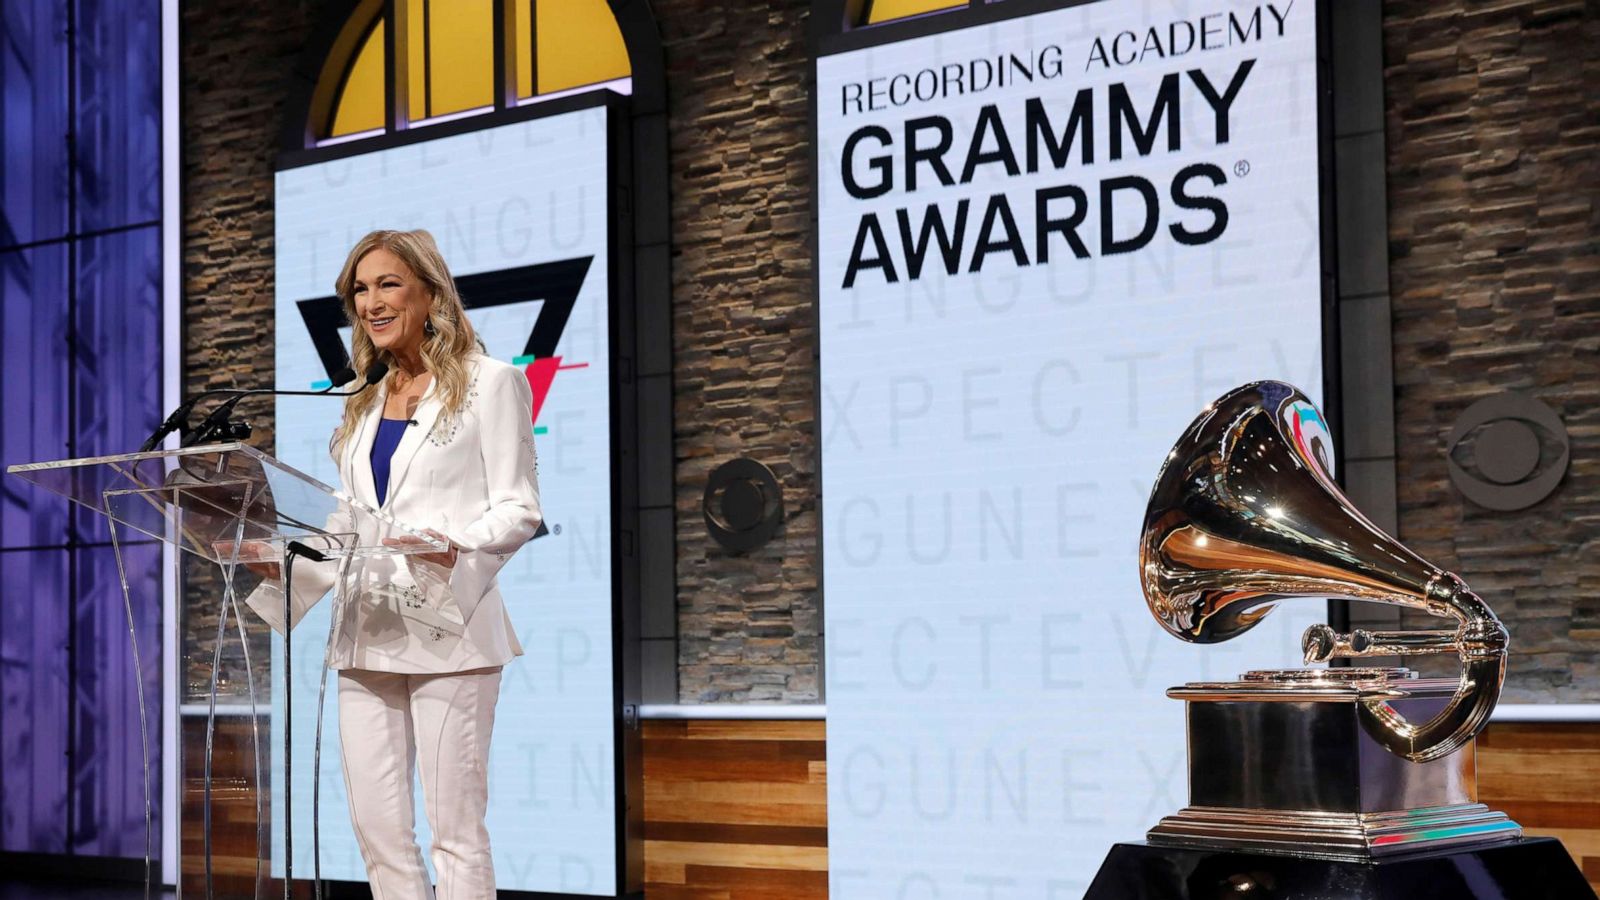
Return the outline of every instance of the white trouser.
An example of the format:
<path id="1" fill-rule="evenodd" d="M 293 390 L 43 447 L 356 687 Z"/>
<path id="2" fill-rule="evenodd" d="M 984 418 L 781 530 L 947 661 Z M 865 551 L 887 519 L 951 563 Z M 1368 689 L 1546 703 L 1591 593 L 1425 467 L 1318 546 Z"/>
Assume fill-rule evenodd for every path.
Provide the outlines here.
<path id="1" fill-rule="evenodd" d="M 500 668 L 436 675 L 410 675 L 358 670 L 340 671 L 338 699 L 343 765 L 354 829 L 367 870 L 374 900 L 430 900 L 434 897 L 416 840 L 413 795 L 414 772 L 419 761 L 427 816 L 433 835 L 431 855 L 438 878 L 438 900 L 494 900 L 495 882 L 485 815 L 488 800 L 487 761 L 501 674 Z"/>

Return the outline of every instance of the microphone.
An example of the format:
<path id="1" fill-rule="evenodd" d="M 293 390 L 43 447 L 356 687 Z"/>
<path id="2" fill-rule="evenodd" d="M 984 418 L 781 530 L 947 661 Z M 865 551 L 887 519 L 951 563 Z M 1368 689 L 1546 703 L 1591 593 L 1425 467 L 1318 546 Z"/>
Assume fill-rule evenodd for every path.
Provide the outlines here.
<path id="1" fill-rule="evenodd" d="M 234 406 L 247 396 L 265 394 L 281 396 L 333 396 L 346 397 L 359 393 L 382 380 L 388 372 L 388 365 L 381 360 L 374 363 L 368 370 L 363 384 L 355 390 L 335 393 L 332 388 L 351 382 L 355 376 L 354 370 L 348 365 L 336 373 L 329 387 L 319 391 L 291 391 L 271 389 L 255 389 L 231 392 L 233 396 L 213 410 L 182 442 L 183 447 L 218 440 L 235 440 L 249 437 L 249 427 L 247 423 L 233 423 L 230 419 Z M 243 431 L 238 430 L 238 424 L 243 424 Z"/>
<path id="2" fill-rule="evenodd" d="M 333 375 L 327 388 L 318 393 L 324 393 L 331 392 L 334 388 L 341 387 L 355 380 L 356 376 L 354 369 L 350 366 L 346 365 Z"/>
<path id="3" fill-rule="evenodd" d="M 388 373 L 389 365 L 380 359 L 368 369 L 363 384 L 352 391 L 334 392 L 334 388 L 343 386 L 356 379 L 356 372 L 348 365 L 333 375 L 329 387 L 318 391 L 294 391 L 270 389 L 215 389 L 203 392 L 186 400 L 174 410 L 140 447 L 140 453 L 154 450 L 166 436 L 176 430 L 183 436 L 182 446 L 189 446 L 220 436 L 233 423 L 228 420 L 235 405 L 246 396 L 265 394 L 288 396 L 329 396 L 346 397 L 356 394 L 381 381 Z M 231 395 L 229 399 L 214 410 L 191 432 L 187 427 L 188 416 L 199 402 L 205 398 L 220 395 Z M 242 434 L 228 436 L 232 437 L 248 437 L 248 429 Z"/>

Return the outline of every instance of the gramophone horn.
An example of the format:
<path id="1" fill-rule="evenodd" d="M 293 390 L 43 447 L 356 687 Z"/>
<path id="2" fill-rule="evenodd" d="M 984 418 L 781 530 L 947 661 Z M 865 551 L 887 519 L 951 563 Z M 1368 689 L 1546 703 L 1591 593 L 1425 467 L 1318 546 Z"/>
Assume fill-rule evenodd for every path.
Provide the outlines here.
<path id="1" fill-rule="evenodd" d="M 1487 721 L 1500 693 L 1509 636 L 1492 611 L 1461 579 L 1414 554 L 1355 509 L 1332 480 L 1332 446 L 1322 415 L 1300 391 L 1282 382 L 1263 381 L 1235 388 L 1205 409 L 1177 442 L 1160 470 L 1146 513 L 1140 546 L 1140 578 L 1149 607 L 1164 629 L 1183 640 L 1207 644 L 1231 639 L 1257 624 L 1281 599 L 1338 597 L 1399 605 L 1455 620 L 1454 630 L 1431 632 L 1356 632 L 1345 636 L 1322 624 L 1307 630 L 1303 646 L 1308 663 L 1343 657 L 1455 652 L 1461 660 L 1460 682 L 1449 704 L 1430 720 L 1414 725 L 1381 700 L 1362 701 L 1363 725 L 1394 753 L 1419 761 L 1443 757 L 1471 740 Z"/>

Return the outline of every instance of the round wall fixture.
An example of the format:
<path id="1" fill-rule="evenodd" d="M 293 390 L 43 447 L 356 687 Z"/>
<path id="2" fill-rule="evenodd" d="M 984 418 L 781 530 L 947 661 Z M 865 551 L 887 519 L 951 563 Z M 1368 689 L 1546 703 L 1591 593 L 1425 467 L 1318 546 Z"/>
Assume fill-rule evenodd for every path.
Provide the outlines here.
<path id="1" fill-rule="evenodd" d="M 1549 406 L 1534 398 L 1511 391 L 1480 400 L 1463 411 L 1446 440 L 1449 477 L 1464 497 L 1483 507 L 1499 511 L 1514 511 L 1533 506 L 1553 493 L 1567 470 L 1571 444 L 1561 419 Z"/>
<path id="2" fill-rule="evenodd" d="M 744 552 L 760 547 L 774 536 L 782 519 L 783 510 L 781 489 L 775 476 L 767 466 L 748 458 L 738 458 L 722 464 L 711 473 L 703 498 L 702 508 L 707 527 L 714 540 L 729 550 Z"/>

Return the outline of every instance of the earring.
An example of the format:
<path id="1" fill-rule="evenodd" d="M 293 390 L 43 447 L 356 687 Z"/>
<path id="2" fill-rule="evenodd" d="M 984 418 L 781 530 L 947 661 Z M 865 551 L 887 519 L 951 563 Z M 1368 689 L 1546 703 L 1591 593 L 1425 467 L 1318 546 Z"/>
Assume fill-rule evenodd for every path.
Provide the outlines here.
<path id="1" fill-rule="evenodd" d="M 428 335 L 432 335 L 436 333 L 436 331 L 431 318 L 426 319 L 424 325 L 424 332 Z"/>

